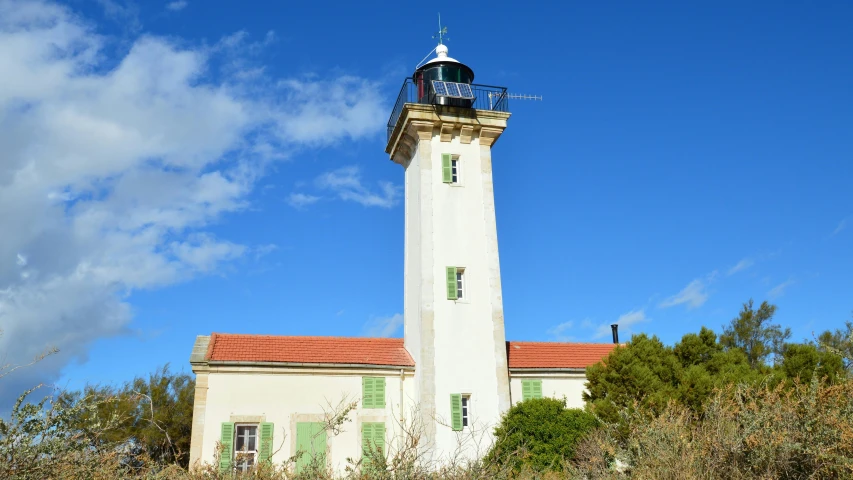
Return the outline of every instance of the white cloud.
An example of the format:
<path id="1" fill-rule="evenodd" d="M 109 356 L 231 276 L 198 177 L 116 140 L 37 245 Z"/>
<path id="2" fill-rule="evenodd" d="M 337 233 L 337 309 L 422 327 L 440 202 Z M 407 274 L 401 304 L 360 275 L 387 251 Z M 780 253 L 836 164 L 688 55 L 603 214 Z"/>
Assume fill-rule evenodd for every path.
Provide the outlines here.
<path id="1" fill-rule="evenodd" d="M 368 337 L 389 337 L 395 334 L 403 324 L 403 315 L 398 313 L 388 317 L 371 318 L 364 327 L 364 335 Z"/>
<path id="2" fill-rule="evenodd" d="M 833 236 L 838 234 L 845 229 L 847 225 L 848 219 L 844 219 L 839 222 L 839 223 L 835 229 L 832 234 Z"/>
<path id="3" fill-rule="evenodd" d="M 754 261 L 749 258 L 744 258 L 735 265 L 730 268 L 727 273 L 729 276 L 741 271 L 745 270 L 753 265 L 754 265 Z"/>
<path id="4" fill-rule="evenodd" d="M 614 323 L 619 324 L 620 342 L 625 341 L 625 337 L 631 334 L 633 330 L 631 327 L 639 323 L 647 321 L 648 319 L 645 314 L 644 310 L 634 310 L 620 316 Z M 597 325 L 596 331 L 593 336 L 594 339 L 599 339 L 612 334 L 611 323 Z"/>
<path id="5" fill-rule="evenodd" d="M 286 201 L 291 206 L 298 209 L 303 208 L 307 206 L 315 203 L 321 199 L 321 197 L 307 194 L 299 193 L 294 192 L 289 195 Z"/>
<path id="6" fill-rule="evenodd" d="M 401 193 L 401 188 L 389 182 L 379 182 L 378 191 L 372 190 L 362 184 L 360 169 L 355 166 L 348 166 L 320 175 L 315 182 L 319 188 L 334 192 L 340 199 L 355 202 L 365 206 L 377 206 L 383 208 L 390 208 L 398 203 Z"/>
<path id="7" fill-rule="evenodd" d="M 182 10 L 188 6 L 188 2 L 185 0 L 177 0 L 171 2 L 166 5 L 166 8 L 171 11 L 178 11 Z"/>
<path id="8" fill-rule="evenodd" d="M 678 305 L 686 304 L 688 309 L 697 308 L 705 303 L 710 295 L 707 292 L 707 286 L 716 279 L 717 275 L 716 270 L 710 274 L 692 281 L 683 289 L 678 293 L 665 299 L 659 304 L 659 308 L 667 308 Z"/>
<path id="9" fill-rule="evenodd" d="M 162 287 L 215 271 L 220 265 L 256 250 L 215 237 L 205 230 L 225 213 L 245 210 L 256 182 L 269 163 L 303 147 L 378 135 L 386 114 L 370 81 L 345 77 L 309 82 L 240 75 L 243 71 L 258 70 L 251 62 L 258 45 L 239 40 L 226 48 L 190 48 L 150 34 L 133 40 L 121 58 L 109 58 L 112 44 L 68 8 L 49 2 L 0 0 L 0 169 L 0 327 L 0 354 L 13 363 L 24 363 L 52 344 L 62 351 L 47 360 L 4 379 L 0 405 L 26 386 L 55 379 L 63 365 L 82 359 L 95 339 L 126 333 L 133 314 L 128 297 L 134 290 Z M 114 16 L 132 15 L 132 8 L 111 0 L 100 1 Z M 212 81 L 208 71 L 221 63 L 228 67 Z M 339 91 L 328 96 L 306 94 L 325 91 L 326 86 Z M 303 119 L 311 128 L 297 127 Z"/>
<path id="10" fill-rule="evenodd" d="M 785 293 L 786 289 L 796 283 L 792 278 L 788 280 L 775 286 L 769 290 L 767 294 L 769 298 L 773 299 L 780 297 Z"/>
<path id="11" fill-rule="evenodd" d="M 553 327 L 546 332 L 552 336 L 555 341 L 566 342 L 572 341 L 576 338 L 574 336 L 570 336 L 565 334 L 568 330 L 572 329 L 574 325 L 574 321 L 567 321 Z"/>

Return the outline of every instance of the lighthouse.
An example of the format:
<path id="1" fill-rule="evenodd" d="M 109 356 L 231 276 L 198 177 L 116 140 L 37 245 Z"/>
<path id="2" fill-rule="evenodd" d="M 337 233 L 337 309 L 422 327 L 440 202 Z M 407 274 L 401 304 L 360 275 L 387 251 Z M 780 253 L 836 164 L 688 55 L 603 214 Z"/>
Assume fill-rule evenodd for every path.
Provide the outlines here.
<path id="1" fill-rule="evenodd" d="M 492 171 L 492 148 L 505 130 L 509 116 L 505 88 L 474 85 L 474 70 L 450 56 L 446 45 L 438 44 L 435 57 L 420 67 L 404 83 L 388 123 L 387 154 L 405 170 L 404 345 L 415 361 L 414 390 L 422 432 L 421 447 L 424 454 L 437 461 L 461 454 L 470 458 L 486 453 L 477 451 L 476 445 L 490 445 L 493 428 L 511 404 Z"/>

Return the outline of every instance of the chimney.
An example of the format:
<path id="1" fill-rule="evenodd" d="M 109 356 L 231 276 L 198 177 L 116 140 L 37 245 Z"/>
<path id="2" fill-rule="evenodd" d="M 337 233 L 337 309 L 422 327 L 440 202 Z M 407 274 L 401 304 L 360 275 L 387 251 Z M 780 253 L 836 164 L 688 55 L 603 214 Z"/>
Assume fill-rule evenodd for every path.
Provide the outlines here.
<path id="1" fill-rule="evenodd" d="M 615 344 L 619 344 L 618 329 L 618 324 L 611 324 L 613 343 Z"/>

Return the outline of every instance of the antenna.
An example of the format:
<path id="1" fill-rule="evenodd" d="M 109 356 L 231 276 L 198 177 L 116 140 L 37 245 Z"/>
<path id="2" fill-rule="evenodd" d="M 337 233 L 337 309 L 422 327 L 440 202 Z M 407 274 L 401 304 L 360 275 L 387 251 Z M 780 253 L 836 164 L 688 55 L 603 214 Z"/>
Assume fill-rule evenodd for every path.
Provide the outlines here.
<path id="1" fill-rule="evenodd" d="M 534 100 L 542 101 L 543 97 L 540 95 L 534 95 L 520 94 L 489 92 L 488 95 L 489 99 L 489 103 L 490 109 L 493 108 L 493 98 L 500 100 L 505 98 L 507 99 L 530 100 Z"/>
<path id="2" fill-rule="evenodd" d="M 444 40 L 451 40 L 448 38 L 444 38 L 447 34 L 448 30 L 446 26 L 444 27 L 441 26 L 440 13 L 438 13 L 438 19 L 439 29 L 436 34 L 431 37 L 434 39 L 438 38 L 438 45 L 442 45 Z"/>

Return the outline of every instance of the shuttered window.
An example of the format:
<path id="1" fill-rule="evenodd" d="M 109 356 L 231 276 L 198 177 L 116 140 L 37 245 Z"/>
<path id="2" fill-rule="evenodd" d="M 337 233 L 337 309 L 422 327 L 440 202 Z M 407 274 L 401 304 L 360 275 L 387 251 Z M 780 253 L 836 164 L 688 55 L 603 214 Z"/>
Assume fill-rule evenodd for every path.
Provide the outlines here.
<path id="1" fill-rule="evenodd" d="M 522 401 L 527 400 L 533 398 L 542 398 L 542 380 L 522 380 Z"/>
<path id="2" fill-rule="evenodd" d="M 297 473 L 301 472 L 315 460 L 322 466 L 326 464 L 327 435 L 323 423 L 319 422 L 298 422 L 296 425 L 296 449 L 298 457 L 296 461 L 296 469 Z"/>
<path id="3" fill-rule="evenodd" d="M 384 422 L 366 422 L 362 424 L 362 451 L 364 457 L 369 458 L 369 454 L 378 450 L 384 457 L 385 451 L 385 426 Z"/>
<path id="4" fill-rule="evenodd" d="M 457 270 L 457 267 L 446 267 L 447 294 L 447 298 L 450 300 L 457 300 L 458 298 Z"/>
<path id="5" fill-rule="evenodd" d="M 462 398 L 462 394 L 450 394 L 451 408 L 451 426 L 453 431 L 461 431 L 463 428 L 463 419 Z"/>
<path id="6" fill-rule="evenodd" d="M 385 408 L 385 393 L 386 379 L 383 377 L 363 377 L 363 397 L 363 408 Z"/>
<path id="7" fill-rule="evenodd" d="M 219 464 L 220 472 L 227 473 L 230 471 L 232 463 L 232 456 L 234 451 L 233 447 L 234 433 L 234 423 L 230 422 L 222 422 L 221 429 L 220 443 L 222 447 L 222 451 Z"/>
<path id="8" fill-rule="evenodd" d="M 442 173 L 443 183 L 454 183 L 453 172 L 453 162 L 451 154 L 442 154 Z"/>
<path id="9" fill-rule="evenodd" d="M 258 454 L 259 456 L 259 462 L 269 462 L 271 459 L 273 448 L 273 441 L 274 425 L 270 422 L 260 423 L 260 442 Z"/>

